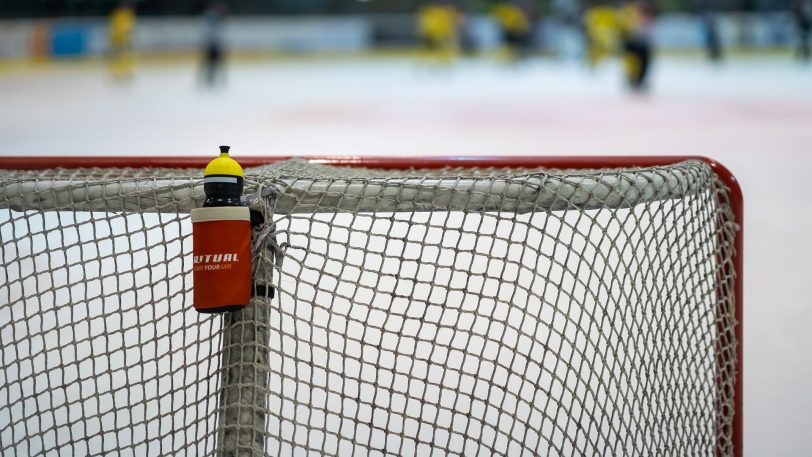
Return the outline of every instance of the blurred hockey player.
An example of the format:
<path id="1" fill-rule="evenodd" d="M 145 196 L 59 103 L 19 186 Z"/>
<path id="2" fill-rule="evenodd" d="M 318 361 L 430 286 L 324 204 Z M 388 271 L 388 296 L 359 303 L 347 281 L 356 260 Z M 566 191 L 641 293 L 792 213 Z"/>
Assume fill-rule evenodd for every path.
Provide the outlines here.
<path id="1" fill-rule="evenodd" d="M 590 68 L 594 68 L 602 61 L 609 56 L 614 54 L 617 44 L 617 13 L 613 8 L 605 6 L 595 6 L 586 8 L 583 15 L 583 24 L 586 42 L 586 54 L 587 62 Z"/>
<path id="2" fill-rule="evenodd" d="M 207 86 L 214 86 L 218 81 L 222 81 L 224 69 L 224 57 L 225 51 L 223 41 L 223 24 L 226 11 L 226 5 L 221 2 L 214 2 L 209 6 L 204 15 L 204 27 L 205 25 L 202 62 L 202 74 L 203 80 Z"/>
<path id="3" fill-rule="evenodd" d="M 808 0 L 796 0 L 793 6 L 793 14 L 796 21 L 798 32 L 798 46 L 797 55 L 800 60 L 805 63 L 810 60 L 810 35 L 812 32 L 812 1 Z"/>
<path id="4" fill-rule="evenodd" d="M 111 13 L 109 25 L 109 53 L 111 74 L 116 81 L 124 82 L 132 79 L 134 71 L 134 62 L 132 40 L 135 24 L 135 12 L 131 1 L 123 1 Z"/>
<path id="5" fill-rule="evenodd" d="M 706 10 L 701 13 L 701 18 L 705 50 L 708 58 L 713 62 L 720 62 L 722 59 L 722 49 L 716 17 L 713 12 Z"/>
<path id="6" fill-rule="evenodd" d="M 532 31 L 530 16 L 528 12 L 513 2 L 507 1 L 503 1 L 496 4 L 492 10 L 492 15 L 501 30 L 501 36 L 504 55 L 509 62 L 518 62 L 527 56 L 531 45 Z"/>
<path id="7" fill-rule="evenodd" d="M 461 16 L 455 7 L 449 3 L 432 3 L 421 8 L 418 13 L 418 34 L 420 38 L 428 61 L 443 64 L 453 63 L 459 52 L 459 29 L 461 22 Z"/>
<path id="8" fill-rule="evenodd" d="M 650 35 L 651 16 L 640 1 L 633 1 L 621 6 L 618 15 L 618 29 L 622 48 L 624 68 L 628 85 L 633 91 L 641 91 L 647 88 L 647 76 L 649 72 L 652 50 Z"/>

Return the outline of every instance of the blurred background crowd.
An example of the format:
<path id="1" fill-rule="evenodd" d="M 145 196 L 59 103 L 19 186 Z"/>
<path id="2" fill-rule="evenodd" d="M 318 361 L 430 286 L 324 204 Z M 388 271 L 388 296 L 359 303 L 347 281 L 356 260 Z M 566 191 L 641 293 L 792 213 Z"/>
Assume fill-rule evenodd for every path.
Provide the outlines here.
<path id="1" fill-rule="evenodd" d="M 226 55 L 277 53 L 283 54 L 396 52 L 415 51 L 425 63 L 438 66 L 452 65 L 459 57 L 490 56 L 515 65 L 531 55 L 570 60 L 581 60 L 592 69 L 608 57 L 620 57 L 627 85 L 634 90 L 646 89 L 648 69 L 657 53 L 702 53 L 714 62 L 721 62 L 727 53 L 782 51 L 803 63 L 810 58 L 810 30 L 812 26 L 812 0 L 469 0 L 427 2 L 414 0 L 234 0 L 227 2 L 149 0 L 116 2 L 105 0 L 4 0 L 0 6 L 0 61 L 81 57 L 109 57 L 114 78 L 126 81 L 134 72 L 134 55 L 168 55 L 199 52 L 203 62 L 202 80 L 216 84 Z"/>

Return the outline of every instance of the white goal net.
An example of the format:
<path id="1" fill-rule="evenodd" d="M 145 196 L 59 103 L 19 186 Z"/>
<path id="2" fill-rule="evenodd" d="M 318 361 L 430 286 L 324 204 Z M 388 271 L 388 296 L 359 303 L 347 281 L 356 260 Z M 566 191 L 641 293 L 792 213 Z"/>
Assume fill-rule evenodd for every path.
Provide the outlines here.
<path id="1" fill-rule="evenodd" d="M 584 455 L 732 455 L 737 352 L 733 257 L 736 227 L 726 188 L 707 164 L 696 160 L 660 167 L 586 170 L 445 168 L 395 171 L 324 166 L 293 160 L 246 170 L 246 202 L 265 216 L 265 224 L 254 230 L 254 281 L 273 287 L 241 311 L 216 315 L 200 314 L 192 308 L 191 209 L 203 203 L 201 169 L 100 168 L 0 171 L 0 455 Z"/>

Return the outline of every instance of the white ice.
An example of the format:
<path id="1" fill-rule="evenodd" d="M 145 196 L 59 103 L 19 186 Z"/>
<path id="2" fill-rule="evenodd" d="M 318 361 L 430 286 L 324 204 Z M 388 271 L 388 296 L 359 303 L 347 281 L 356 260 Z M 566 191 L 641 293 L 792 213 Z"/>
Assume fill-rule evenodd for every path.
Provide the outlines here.
<path id="1" fill-rule="evenodd" d="M 739 178 L 745 195 L 744 442 L 746 455 L 802 455 L 812 447 L 812 392 L 812 299 L 808 289 L 812 272 L 810 177 L 812 166 L 812 67 L 804 67 L 780 56 L 767 57 L 743 56 L 715 67 L 695 58 L 667 58 L 656 61 L 650 93 L 634 97 L 623 91 L 618 68 L 610 64 L 591 73 L 578 64 L 536 59 L 519 68 L 506 68 L 489 61 L 468 61 L 447 69 L 429 69 L 402 58 L 312 60 L 306 59 L 240 61 L 230 66 L 224 86 L 210 91 L 195 84 L 196 66 L 190 61 L 142 64 L 131 85 L 113 85 L 101 64 L 62 64 L 0 72 L 0 155 L 212 155 L 219 144 L 232 144 L 234 155 L 390 155 L 406 157 L 422 155 L 571 155 L 702 154 L 721 161 Z"/>

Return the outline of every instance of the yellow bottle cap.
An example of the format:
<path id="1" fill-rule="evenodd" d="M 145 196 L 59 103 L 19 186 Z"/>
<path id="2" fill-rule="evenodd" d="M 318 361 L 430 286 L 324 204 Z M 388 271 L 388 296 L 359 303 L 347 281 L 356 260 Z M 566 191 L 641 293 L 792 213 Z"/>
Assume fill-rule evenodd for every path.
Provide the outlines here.
<path id="1" fill-rule="evenodd" d="M 220 146 L 220 156 L 209 162 L 205 169 L 204 176 L 215 175 L 222 175 L 243 177 L 243 172 L 242 168 L 237 161 L 229 157 L 229 146 Z"/>

